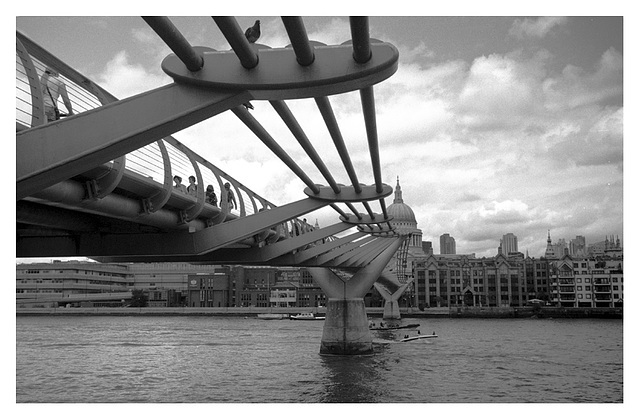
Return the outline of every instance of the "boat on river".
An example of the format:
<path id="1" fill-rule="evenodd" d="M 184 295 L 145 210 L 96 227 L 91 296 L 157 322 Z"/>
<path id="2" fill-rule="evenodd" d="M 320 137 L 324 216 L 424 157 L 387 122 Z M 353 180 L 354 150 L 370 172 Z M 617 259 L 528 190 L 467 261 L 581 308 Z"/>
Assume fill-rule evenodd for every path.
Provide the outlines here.
<path id="1" fill-rule="evenodd" d="M 325 320 L 325 316 L 322 316 L 311 313 L 298 313 L 300 314 L 290 316 L 290 319 L 295 320 Z"/>
<path id="2" fill-rule="evenodd" d="M 393 324 L 387 325 L 381 322 L 379 327 L 376 327 L 374 322 L 369 328 L 369 329 L 373 331 L 387 331 L 405 329 L 412 329 L 416 328 L 420 326 L 420 324 L 415 324 L 401 325 Z"/>
<path id="3" fill-rule="evenodd" d="M 436 338 L 439 337 L 435 334 L 430 334 L 432 335 L 424 335 L 410 336 L 406 336 L 402 339 L 398 341 L 402 342 L 407 342 L 424 339 Z"/>
<path id="4" fill-rule="evenodd" d="M 272 320 L 289 319 L 289 314 L 275 313 L 261 313 L 263 314 L 259 314 L 256 316 L 260 319 L 268 320 Z"/>

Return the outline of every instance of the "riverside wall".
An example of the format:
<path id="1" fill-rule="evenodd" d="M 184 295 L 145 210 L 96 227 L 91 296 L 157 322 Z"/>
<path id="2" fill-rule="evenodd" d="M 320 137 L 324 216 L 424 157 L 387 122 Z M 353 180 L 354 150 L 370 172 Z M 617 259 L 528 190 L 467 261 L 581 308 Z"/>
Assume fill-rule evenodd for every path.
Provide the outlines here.
<path id="1" fill-rule="evenodd" d="M 266 313 L 282 313 L 294 315 L 303 312 L 322 314 L 326 313 L 326 308 L 293 307 L 287 308 L 264 308 L 252 307 L 248 308 L 232 307 L 195 308 L 191 307 L 144 307 L 140 308 L 126 307 L 91 307 L 69 308 L 16 308 L 16 316 L 70 316 L 74 315 L 81 316 L 190 316 L 232 316 L 255 317 L 259 314 Z M 401 316 L 409 318 L 434 318 L 438 317 L 455 318 L 600 318 L 623 319 L 623 308 L 574 308 L 540 307 L 445 307 L 443 308 L 426 308 L 422 310 L 415 308 L 400 308 Z M 382 317 L 384 308 L 366 308 L 367 316 L 375 318 Z"/>

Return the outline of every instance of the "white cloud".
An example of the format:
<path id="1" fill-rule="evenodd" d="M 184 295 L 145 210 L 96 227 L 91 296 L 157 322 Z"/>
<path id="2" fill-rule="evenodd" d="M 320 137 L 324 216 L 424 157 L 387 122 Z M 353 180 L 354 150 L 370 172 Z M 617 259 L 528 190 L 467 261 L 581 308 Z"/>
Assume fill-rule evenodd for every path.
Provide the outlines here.
<path id="1" fill-rule="evenodd" d="M 524 18 L 526 19 L 516 19 L 513 24 L 510 30 L 510 35 L 520 38 L 530 37 L 537 38 L 544 38 L 555 26 L 564 25 L 568 20 L 564 17 L 541 17 L 536 19 Z"/>
<path id="2" fill-rule="evenodd" d="M 163 85 L 170 83 L 172 80 L 163 73 L 151 74 L 142 64 L 134 64 L 129 61 L 128 55 L 125 51 L 121 51 L 111 60 L 107 64 L 103 73 L 97 77 L 97 82 L 108 91 L 118 98 L 122 99 L 151 90 Z"/>
<path id="3" fill-rule="evenodd" d="M 458 104 L 462 124 L 474 128 L 495 128 L 496 126 L 509 127 L 520 125 L 534 113 L 542 98 L 542 92 L 540 88 L 540 75 L 538 69 L 539 63 L 535 59 L 530 61 L 519 60 L 513 57 L 502 56 L 494 54 L 488 57 L 477 58 L 470 68 L 466 82 L 460 94 Z"/>
<path id="4" fill-rule="evenodd" d="M 546 79 L 543 86 L 545 94 L 545 106 L 551 111 L 555 112 L 566 111 L 573 108 L 591 105 L 614 98 L 620 98 L 622 94 L 623 61 L 621 53 L 609 48 L 602 56 L 595 70 L 591 73 L 582 68 L 570 65 L 565 68 L 560 76 Z"/>

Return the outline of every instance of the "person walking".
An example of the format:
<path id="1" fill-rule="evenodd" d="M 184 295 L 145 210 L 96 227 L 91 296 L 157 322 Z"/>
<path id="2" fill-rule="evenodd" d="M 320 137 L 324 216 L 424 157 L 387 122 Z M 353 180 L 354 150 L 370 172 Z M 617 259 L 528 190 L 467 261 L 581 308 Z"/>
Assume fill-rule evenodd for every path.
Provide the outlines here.
<path id="1" fill-rule="evenodd" d="M 231 183 L 227 182 L 224 185 L 226 194 L 227 196 L 227 201 L 229 205 L 229 209 L 231 210 L 232 209 L 237 208 L 237 205 L 233 191 L 230 188 L 230 184 Z"/>
<path id="2" fill-rule="evenodd" d="M 40 83 L 43 96 L 44 109 L 47 122 L 55 121 L 60 119 L 61 114 L 57 106 L 58 98 L 62 97 L 65 106 L 68 112 L 66 115 L 73 115 L 72 105 L 68 95 L 65 83 L 59 78 L 59 73 L 50 67 L 47 67 L 41 78 Z"/>

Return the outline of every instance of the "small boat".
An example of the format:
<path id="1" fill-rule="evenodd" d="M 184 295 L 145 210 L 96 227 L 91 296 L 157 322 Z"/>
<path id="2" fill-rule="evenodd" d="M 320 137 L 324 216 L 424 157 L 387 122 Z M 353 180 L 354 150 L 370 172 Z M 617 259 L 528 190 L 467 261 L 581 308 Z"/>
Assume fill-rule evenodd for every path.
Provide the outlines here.
<path id="1" fill-rule="evenodd" d="M 322 316 L 316 315 L 312 313 L 298 313 L 300 314 L 290 316 L 290 319 L 295 320 L 325 320 L 325 316 Z"/>
<path id="2" fill-rule="evenodd" d="M 290 318 L 288 314 L 274 313 L 264 313 L 256 315 L 259 319 L 270 320 L 275 320 L 286 319 Z"/>
<path id="3" fill-rule="evenodd" d="M 404 326 L 396 325 L 388 325 L 377 327 L 372 326 L 368 329 L 375 331 L 385 331 L 392 330 L 407 329 L 411 329 L 416 328 L 420 326 L 420 324 L 409 324 Z"/>
<path id="4" fill-rule="evenodd" d="M 432 335 L 421 335 L 403 338 L 404 339 L 398 340 L 401 342 L 406 342 L 418 340 L 422 339 L 437 338 L 438 336 L 434 334 L 430 334 Z"/>

